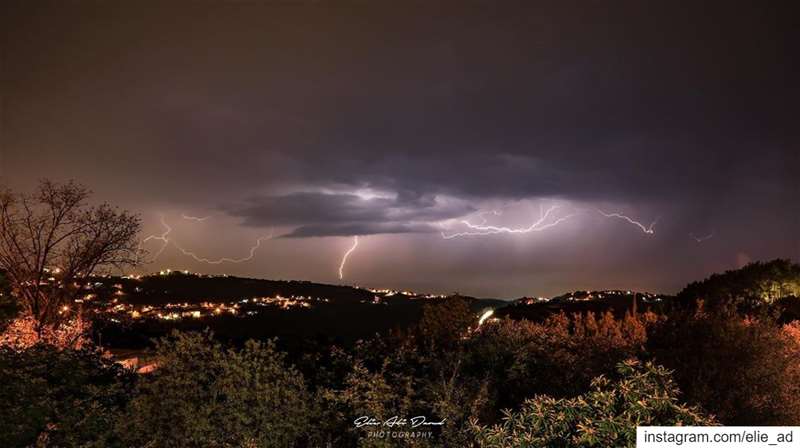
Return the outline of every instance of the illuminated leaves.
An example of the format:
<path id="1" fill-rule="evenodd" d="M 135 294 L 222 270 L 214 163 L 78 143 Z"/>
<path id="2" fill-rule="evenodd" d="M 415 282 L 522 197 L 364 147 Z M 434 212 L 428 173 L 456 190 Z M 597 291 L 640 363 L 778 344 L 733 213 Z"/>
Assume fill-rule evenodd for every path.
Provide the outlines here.
<path id="1" fill-rule="evenodd" d="M 547 396 L 537 396 L 524 402 L 519 411 L 505 411 L 502 423 L 492 426 L 482 426 L 473 421 L 473 427 L 479 446 L 490 448 L 535 447 L 543 446 L 552 447 L 634 447 L 637 425 L 715 425 L 714 419 L 701 414 L 698 409 L 680 404 L 678 398 L 678 391 L 669 373 L 665 368 L 648 363 L 643 365 L 637 361 L 629 360 L 616 366 L 620 380 L 612 382 L 604 377 L 599 377 L 592 381 L 592 391 L 570 399 L 557 399 Z"/>

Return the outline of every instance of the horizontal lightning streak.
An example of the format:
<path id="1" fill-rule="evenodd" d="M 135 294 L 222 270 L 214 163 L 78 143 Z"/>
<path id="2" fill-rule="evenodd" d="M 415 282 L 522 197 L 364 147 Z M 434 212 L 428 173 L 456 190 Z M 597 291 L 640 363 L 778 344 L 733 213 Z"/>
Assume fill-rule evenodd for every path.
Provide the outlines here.
<path id="1" fill-rule="evenodd" d="M 195 221 L 202 222 L 210 218 L 210 216 L 198 217 L 182 214 L 181 217 L 186 220 L 190 220 Z"/>
<path id="2" fill-rule="evenodd" d="M 460 222 L 471 230 L 449 234 L 442 232 L 441 236 L 445 239 L 452 239 L 457 237 L 490 235 L 503 233 L 510 234 L 519 234 L 542 231 L 555 226 L 575 216 L 577 213 L 566 215 L 547 222 L 551 215 L 556 211 L 562 207 L 558 206 L 551 206 L 545 211 L 540 213 L 540 218 L 527 227 L 519 228 L 515 228 L 500 226 L 486 225 L 483 216 L 485 212 L 480 215 L 483 220 L 483 224 L 474 224 L 465 219 Z M 492 212 L 496 215 L 500 213 Z"/>
<path id="3" fill-rule="evenodd" d="M 142 250 L 143 245 L 150 241 L 159 241 L 163 242 L 160 248 L 148 263 L 155 262 L 164 251 L 168 245 L 172 245 L 184 255 L 188 256 L 199 262 L 214 265 L 225 263 L 242 263 L 253 259 L 256 251 L 261 245 L 262 241 L 274 238 L 272 230 L 269 236 L 264 236 L 257 239 L 255 245 L 250 248 L 248 256 L 240 258 L 223 257 L 215 260 L 198 256 L 195 252 L 185 249 L 176 242 L 167 236 L 174 230 L 166 221 L 162 214 L 159 221 L 166 230 L 161 234 L 151 235 L 142 240 L 138 249 Z M 209 217 L 199 218 L 182 216 L 186 219 L 202 221 Z"/>
<path id="4" fill-rule="evenodd" d="M 598 209 L 597 211 L 602 215 L 608 218 L 617 218 L 622 219 L 638 227 L 646 234 L 650 235 L 654 234 L 654 227 L 657 223 L 659 218 L 657 218 L 648 226 L 646 226 L 640 222 L 633 219 L 625 215 L 618 213 L 607 213 L 602 211 Z"/>
<path id="5" fill-rule="evenodd" d="M 226 262 L 235 264 L 245 262 L 253 259 L 256 251 L 261 245 L 263 240 L 268 240 L 273 238 L 273 232 L 271 231 L 270 235 L 261 237 L 256 240 L 256 244 L 250 248 L 248 256 L 236 259 L 227 257 L 223 257 L 215 260 L 203 257 L 200 257 L 193 252 L 183 248 L 173 241 L 172 244 L 185 255 L 190 257 L 199 262 L 200 262 L 212 265 L 218 265 Z"/>

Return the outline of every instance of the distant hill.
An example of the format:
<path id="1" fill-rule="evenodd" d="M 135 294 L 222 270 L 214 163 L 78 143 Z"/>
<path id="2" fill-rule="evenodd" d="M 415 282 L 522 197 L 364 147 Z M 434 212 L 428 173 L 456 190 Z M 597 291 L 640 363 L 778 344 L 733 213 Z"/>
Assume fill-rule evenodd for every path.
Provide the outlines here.
<path id="1" fill-rule="evenodd" d="M 250 338 L 278 337 L 286 343 L 302 344 L 320 338 L 345 344 L 380 333 L 396 330 L 403 331 L 418 322 L 425 304 L 453 297 L 384 289 L 373 289 L 299 281 L 270 280 L 165 271 L 159 275 L 136 277 L 96 277 L 87 291 L 86 302 L 94 313 L 97 337 L 119 346 L 141 347 L 147 344 L 150 338 L 162 335 L 174 328 L 189 330 L 212 329 L 220 337 L 238 341 Z M 637 311 L 665 312 L 675 307 L 693 306 L 699 298 L 711 303 L 728 300 L 754 302 L 776 307 L 785 322 L 800 318 L 800 300 L 794 298 L 800 290 L 800 266 L 785 260 L 775 260 L 767 263 L 754 263 L 738 270 L 714 275 L 703 281 L 690 284 L 677 296 L 618 290 L 576 291 L 549 298 L 522 298 L 510 301 L 487 298 L 465 297 L 476 316 L 492 307 L 496 317 L 540 321 L 556 313 L 611 312 L 620 317 L 636 306 Z"/>
<path id="2" fill-rule="evenodd" d="M 777 259 L 766 262 L 754 262 L 736 270 L 730 270 L 720 274 L 714 274 L 704 280 L 691 283 L 678 294 L 680 300 L 687 303 L 692 303 L 698 300 L 704 300 L 707 304 L 716 305 L 727 303 L 749 306 L 775 302 L 788 297 L 800 297 L 800 265 L 785 259 Z"/>
<path id="3" fill-rule="evenodd" d="M 278 337 L 289 343 L 302 343 L 319 338 L 337 340 L 344 344 L 391 330 L 403 330 L 419 321 L 424 304 L 442 300 L 452 296 L 421 294 L 409 291 L 381 290 L 299 281 L 268 280 L 225 276 L 201 275 L 179 272 L 165 272 L 159 275 L 136 277 L 96 277 L 87 293 L 89 308 L 94 309 L 97 337 L 116 347 L 139 347 L 147 345 L 150 339 L 167 333 L 170 329 L 195 330 L 211 329 L 221 338 L 241 341 L 250 338 Z M 477 317 L 484 309 L 507 305 L 507 301 L 458 296 L 468 300 Z"/>
<path id="4" fill-rule="evenodd" d="M 550 298 L 520 298 L 507 306 L 500 309 L 494 314 L 499 317 L 506 317 L 514 319 L 526 319 L 534 321 L 542 321 L 551 315 L 563 312 L 567 314 L 592 312 L 599 313 L 610 311 L 619 317 L 633 309 L 635 299 L 637 312 L 642 312 L 647 310 L 662 311 L 671 304 L 674 299 L 672 296 L 632 291 L 609 290 L 601 291 L 577 291 L 568 293 Z"/>
<path id="5" fill-rule="evenodd" d="M 577 313 L 610 311 L 619 316 L 632 309 L 635 296 L 638 311 L 650 310 L 660 312 L 675 308 L 692 309 L 701 299 L 708 310 L 721 306 L 734 305 L 741 313 L 751 313 L 762 307 L 772 308 L 784 322 L 800 319 L 800 265 L 784 259 L 777 259 L 772 261 L 751 263 L 741 268 L 713 275 L 703 280 L 691 283 L 675 296 L 642 292 L 613 290 L 601 291 L 577 291 L 550 298 L 521 298 L 497 311 L 496 316 L 540 321 L 555 313 Z"/>
<path id="6" fill-rule="evenodd" d="M 395 329 L 401 331 L 416 323 L 421 316 L 423 305 L 454 296 L 434 295 L 384 289 L 372 289 L 298 281 L 270 280 L 166 271 L 158 275 L 135 277 L 97 277 L 91 287 L 91 303 L 97 312 L 98 332 L 102 332 L 107 343 L 125 347 L 145 346 L 149 339 L 164 334 L 173 328 L 188 330 L 212 329 L 219 337 L 236 340 L 277 336 L 285 341 L 300 341 L 312 339 L 334 339 L 346 344 L 356 340 Z M 540 321 L 555 313 L 601 312 L 610 311 L 620 316 L 632 308 L 635 296 L 639 311 L 651 309 L 660 310 L 673 298 L 656 294 L 609 290 L 605 291 L 576 291 L 550 298 L 521 298 L 513 301 L 459 296 L 468 300 L 476 316 L 490 308 L 495 310 L 495 316 Z"/>

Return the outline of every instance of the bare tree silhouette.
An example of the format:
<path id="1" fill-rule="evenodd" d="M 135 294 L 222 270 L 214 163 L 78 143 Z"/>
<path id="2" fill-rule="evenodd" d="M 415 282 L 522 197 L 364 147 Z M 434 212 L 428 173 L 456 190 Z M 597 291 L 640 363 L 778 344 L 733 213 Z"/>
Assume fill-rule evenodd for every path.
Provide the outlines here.
<path id="1" fill-rule="evenodd" d="M 92 193 L 84 186 L 75 182 L 59 183 L 42 180 L 33 194 L 16 193 L 6 188 L 0 190 L 0 270 L 4 270 L 13 295 L 18 302 L 22 317 L 33 319 L 38 335 L 47 328 L 54 329 L 81 311 L 74 304 L 92 275 L 136 264 L 140 258 L 137 238 L 141 225 L 139 217 L 105 203 L 97 206 L 87 205 L 86 200 Z"/>

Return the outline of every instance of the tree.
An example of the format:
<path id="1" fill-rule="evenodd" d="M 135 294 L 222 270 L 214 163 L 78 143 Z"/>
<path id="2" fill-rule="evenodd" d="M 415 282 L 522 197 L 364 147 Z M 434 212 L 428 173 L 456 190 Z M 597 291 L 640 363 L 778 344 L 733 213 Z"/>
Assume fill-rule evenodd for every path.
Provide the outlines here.
<path id="1" fill-rule="evenodd" d="M 418 325 L 418 331 L 424 344 L 432 351 L 452 348 L 471 326 L 477 323 L 477 317 L 471 309 L 468 299 L 458 296 L 454 296 L 431 303 L 424 304 L 422 316 Z"/>
<path id="2" fill-rule="evenodd" d="M 648 351 L 657 362 L 675 371 L 674 376 L 688 402 L 699 405 L 716 416 L 724 425 L 792 425 L 800 421 L 800 339 L 796 324 L 783 327 L 766 317 L 758 319 L 739 316 L 732 307 L 712 312 L 703 311 L 702 307 L 699 311 L 679 313 L 671 316 L 652 331 L 647 345 Z"/>
<path id="3" fill-rule="evenodd" d="M 5 447 L 22 446 L 95 447 L 115 446 L 114 429 L 116 420 L 131 396 L 135 375 L 94 350 L 63 350 L 47 345 L 41 344 L 24 351 L 19 351 L 0 346 L 0 445 Z"/>
<path id="4" fill-rule="evenodd" d="M 692 305 L 698 300 L 703 300 L 707 307 L 725 307 L 728 303 L 752 308 L 764 304 L 772 303 L 782 298 L 792 296 L 800 296 L 800 265 L 784 259 L 777 259 L 767 262 L 753 262 L 740 269 L 727 271 L 721 274 L 714 274 L 704 280 L 690 284 L 680 292 L 678 296 L 685 304 Z"/>
<path id="5" fill-rule="evenodd" d="M 412 389 L 413 377 L 393 378 L 385 368 L 373 373 L 356 359 L 351 372 L 345 377 L 343 389 L 327 389 L 319 391 L 318 397 L 323 411 L 322 418 L 324 425 L 323 431 L 327 432 L 325 442 L 335 442 L 335 446 L 384 447 L 403 445 L 402 440 L 398 441 L 379 439 L 367 440 L 366 433 L 370 428 L 357 428 L 352 424 L 357 417 L 371 417 L 383 421 L 392 416 L 407 416 L 412 407 L 414 390 Z"/>
<path id="6" fill-rule="evenodd" d="M 11 295 L 10 287 L 4 273 L 0 270 L 0 334 L 4 331 L 6 327 L 16 316 L 19 310 L 16 302 Z"/>
<path id="7" fill-rule="evenodd" d="M 637 426 L 714 425 L 714 419 L 701 414 L 698 409 L 681 404 L 678 400 L 678 390 L 666 369 L 649 363 L 642 365 L 637 361 L 630 360 L 618 365 L 617 370 L 621 378 L 614 383 L 602 376 L 594 378 L 591 392 L 573 398 L 557 399 L 547 396 L 538 396 L 525 401 L 521 409 L 515 412 L 506 410 L 504 420 L 501 424 L 488 427 L 472 422 L 478 445 L 485 448 L 548 447 L 635 447 Z"/>
<path id="8" fill-rule="evenodd" d="M 224 347 L 213 339 L 210 333 L 174 333 L 158 342 L 155 351 L 157 370 L 140 378 L 136 396 L 132 401 L 124 418 L 120 421 L 119 432 L 125 446 L 172 447 L 245 447 L 294 447 L 308 429 L 310 397 L 301 374 L 285 362 L 285 355 L 276 350 L 273 340 L 263 343 L 250 340 L 239 350 Z"/>
<path id="9" fill-rule="evenodd" d="M 544 394 L 557 398 L 574 396 L 585 392 L 589 389 L 592 379 L 601 375 L 613 373 L 617 364 L 623 360 L 641 355 L 643 346 L 647 340 L 646 327 L 655 317 L 649 313 L 635 315 L 629 314 L 622 319 L 617 319 L 609 312 L 597 316 L 591 313 L 567 315 L 562 313 L 551 316 L 541 323 L 524 320 L 501 319 L 497 322 L 485 324 L 462 345 L 466 357 L 463 367 L 465 373 L 477 379 L 487 376 L 491 380 L 492 394 L 496 401 L 497 408 L 516 408 L 527 398 L 537 394 Z"/>
<path id="10" fill-rule="evenodd" d="M 23 317 L 34 319 L 36 333 L 40 334 L 48 328 L 55 328 L 78 315 L 74 302 L 91 276 L 107 270 L 137 264 L 140 255 L 137 238 L 141 225 L 138 217 L 104 203 L 96 207 L 85 204 L 91 192 L 82 185 L 72 182 L 61 184 L 43 180 L 33 194 L 17 194 L 8 189 L 0 189 L 0 269 L 4 270 Z"/>

